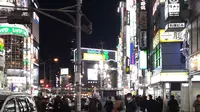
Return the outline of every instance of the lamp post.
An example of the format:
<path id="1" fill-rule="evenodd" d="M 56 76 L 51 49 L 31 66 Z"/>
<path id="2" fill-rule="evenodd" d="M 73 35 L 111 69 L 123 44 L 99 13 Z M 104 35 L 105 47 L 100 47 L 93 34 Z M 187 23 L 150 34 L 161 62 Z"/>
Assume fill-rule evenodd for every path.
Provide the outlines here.
<path id="1" fill-rule="evenodd" d="M 43 69 L 44 69 L 43 73 L 44 81 L 44 87 L 46 83 L 45 76 L 46 78 L 45 74 L 46 76 L 46 63 L 47 63 L 53 59 L 49 59 L 44 61 L 42 60 L 39 61 L 43 62 L 39 64 L 43 64 Z M 54 58 L 53 60 L 54 62 L 58 62 L 60 60 L 58 58 Z M 51 78 L 51 67 L 50 69 L 50 80 Z M 35 60 L 37 59 L 32 59 Z"/>

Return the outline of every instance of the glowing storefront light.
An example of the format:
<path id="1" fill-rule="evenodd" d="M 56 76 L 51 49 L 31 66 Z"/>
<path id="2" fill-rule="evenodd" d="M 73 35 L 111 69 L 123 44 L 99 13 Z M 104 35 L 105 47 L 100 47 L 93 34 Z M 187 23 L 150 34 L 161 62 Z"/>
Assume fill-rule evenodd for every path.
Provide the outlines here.
<path id="1" fill-rule="evenodd" d="M 147 51 L 146 50 L 144 51 L 140 51 L 140 57 L 139 61 L 140 69 L 147 69 Z"/>
<path id="2" fill-rule="evenodd" d="M 190 71 L 200 71 L 200 53 L 196 55 L 195 55 L 190 58 Z"/>
<path id="3" fill-rule="evenodd" d="M 3 38 L 0 38 L 0 55 L 2 55 L 3 57 L 4 53 L 4 42 Z"/>
<path id="4" fill-rule="evenodd" d="M 94 54 L 84 53 L 83 56 L 83 60 L 97 60 L 95 61 L 105 60 L 104 56 L 101 54 Z"/>
<path id="5" fill-rule="evenodd" d="M 16 25 L 0 25 L 0 35 L 16 35 L 24 37 L 28 37 L 28 31 L 24 28 L 19 27 Z"/>

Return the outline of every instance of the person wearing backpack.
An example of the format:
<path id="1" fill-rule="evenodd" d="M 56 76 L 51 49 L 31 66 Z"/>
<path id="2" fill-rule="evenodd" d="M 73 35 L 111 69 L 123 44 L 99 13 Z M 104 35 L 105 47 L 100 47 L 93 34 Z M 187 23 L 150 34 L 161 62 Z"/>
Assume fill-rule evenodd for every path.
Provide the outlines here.
<path id="1" fill-rule="evenodd" d="M 124 112 L 136 112 L 137 108 L 136 102 L 134 100 L 131 93 L 128 93 L 126 97 L 126 111 Z"/>
<path id="2" fill-rule="evenodd" d="M 115 98 L 115 106 L 113 110 L 113 112 L 120 112 L 121 102 L 119 97 L 117 95 Z"/>

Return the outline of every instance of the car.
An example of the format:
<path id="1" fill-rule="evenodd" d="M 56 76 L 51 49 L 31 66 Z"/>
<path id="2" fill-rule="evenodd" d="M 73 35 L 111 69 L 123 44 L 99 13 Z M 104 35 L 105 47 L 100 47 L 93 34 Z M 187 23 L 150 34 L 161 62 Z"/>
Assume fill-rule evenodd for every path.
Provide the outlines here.
<path id="1" fill-rule="evenodd" d="M 37 109 L 35 102 L 33 98 L 30 94 L 20 93 L 14 93 L 10 92 L 6 93 L 4 92 L 0 92 L 0 112 L 38 112 Z"/>

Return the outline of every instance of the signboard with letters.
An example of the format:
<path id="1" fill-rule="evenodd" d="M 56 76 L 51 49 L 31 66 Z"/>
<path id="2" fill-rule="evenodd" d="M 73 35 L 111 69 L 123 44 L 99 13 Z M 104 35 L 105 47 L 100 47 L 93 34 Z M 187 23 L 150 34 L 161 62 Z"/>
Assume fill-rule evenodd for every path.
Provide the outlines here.
<path id="1" fill-rule="evenodd" d="M 168 17 L 179 17 L 180 15 L 180 4 L 179 0 L 166 0 L 165 5 L 165 19 L 168 19 Z"/>
<path id="2" fill-rule="evenodd" d="M 178 23 L 169 23 L 165 26 L 165 30 L 168 31 L 181 31 L 185 28 L 186 24 L 184 22 L 180 22 Z"/>
<path id="3" fill-rule="evenodd" d="M 140 36 L 139 40 L 140 38 L 139 45 L 141 50 L 145 50 L 147 47 L 147 32 L 145 31 L 140 31 Z"/>

